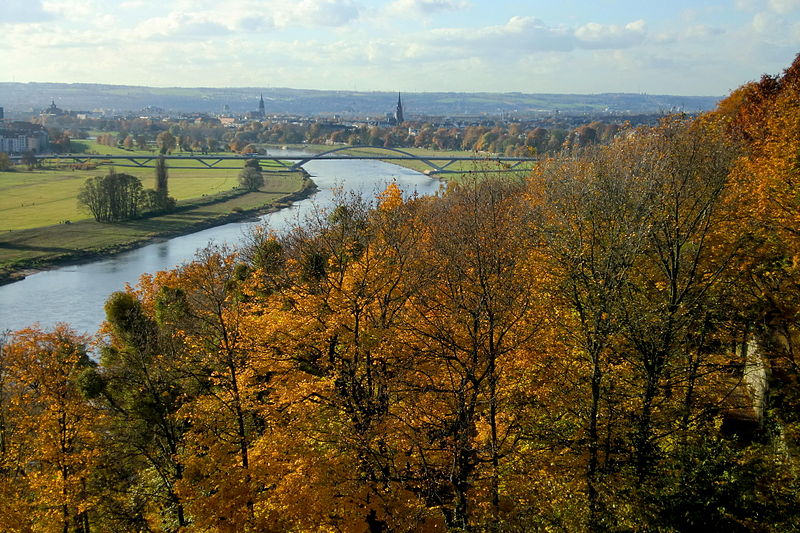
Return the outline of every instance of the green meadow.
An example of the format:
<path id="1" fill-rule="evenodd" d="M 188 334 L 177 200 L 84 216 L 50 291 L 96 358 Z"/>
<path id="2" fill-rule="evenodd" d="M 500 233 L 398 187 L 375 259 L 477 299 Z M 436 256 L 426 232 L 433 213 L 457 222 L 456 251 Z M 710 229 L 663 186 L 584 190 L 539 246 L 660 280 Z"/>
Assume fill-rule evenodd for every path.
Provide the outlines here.
<path id="1" fill-rule="evenodd" d="M 117 223 L 99 223 L 87 218 L 76 222 L 40 226 L 0 232 L 0 279 L 24 269 L 44 267 L 62 262 L 102 255 L 129 249 L 156 237 L 182 234 L 242 218 L 248 214 L 254 214 L 267 208 L 288 205 L 288 198 L 309 187 L 311 183 L 299 173 L 266 174 L 264 186 L 256 192 L 228 191 L 215 195 L 179 202 L 176 211 L 167 214 Z"/>
<path id="2" fill-rule="evenodd" d="M 78 206 L 77 195 L 86 179 L 107 174 L 111 167 L 118 172 L 130 174 L 140 178 L 145 188 L 154 188 L 155 170 L 151 168 L 128 167 L 123 160 L 115 165 L 100 165 L 94 170 L 71 170 L 71 162 L 52 160 L 46 168 L 28 171 L 19 165 L 16 171 L 0 173 L 0 232 L 12 231 L 62 223 L 66 221 L 75 222 L 91 218 L 89 214 Z M 173 168 L 169 169 L 169 192 L 178 202 L 217 195 L 230 191 L 238 186 L 238 174 L 244 161 L 227 161 L 224 166 L 237 166 L 235 169 L 209 169 L 197 161 L 175 161 L 176 165 L 192 167 L 184 169 Z M 149 152 L 132 151 L 100 145 L 92 141 L 73 141 L 73 145 L 82 153 L 102 153 L 110 155 L 153 155 Z M 271 185 L 266 185 L 264 190 L 269 192 Z M 265 169 L 271 168 L 266 165 L 261 165 Z M 267 179 L 271 174 L 265 173 Z"/>
<path id="3" fill-rule="evenodd" d="M 90 214 L 79 207 L 76 198 L 86 179 L 106 174 L 109 167 L 100 167 L 95 170 L 43 170 L 0 173 L 0 231 L 16 230 L 60 223 L 67 220 L 73 222 L 90 218 Z M 169 194 L 179 201 L 213 195 L 233 189 L 237 186 L 237 170 L 212 170 L 169 170 Z M 145 188 L 154 188 L 154 169 L 117 168 L 117 172 L 123 172 L 139 177 Z"/>
<path id="4" fill-rule="evenodd" d="M 28 170 L 21 166 L 10 172 L 0 172 L 0 280 L 27 268 L 39 268 L 63 262 L 112 253 L 133 247 L 156 237 L 180 234 L 238 219 L 273 206 L 280 206 L 290 197 L 312 185 L 300 172 L 264 173 L 265 182 L 259 191 L 247 192 L 238 188 L 238 174 L 245 161 L 227 161 L 224 166 L 237 166 L 231 169 L 208 169 L 197 162 L 180 162 L 186 169 L 170 168 L 169 173 L 169 194 L 177 200 L 177 210 L 167 214 L 111 224 L 95 222 L 78 204 L 77 196 L 86 179 L 107 174 L 110 168 L 141 178 L 144 188 L 154 188 L 155 170 L 151 168 L 103 165 L 89 170 L 72 170 L 73 162 L 51 160 L 42 169 Z M 84 153 L 98 152 L 111 155 L 152 155 L 148 152 L 130 151 L 99 145 L 92 141 L 72 141 Z"/>

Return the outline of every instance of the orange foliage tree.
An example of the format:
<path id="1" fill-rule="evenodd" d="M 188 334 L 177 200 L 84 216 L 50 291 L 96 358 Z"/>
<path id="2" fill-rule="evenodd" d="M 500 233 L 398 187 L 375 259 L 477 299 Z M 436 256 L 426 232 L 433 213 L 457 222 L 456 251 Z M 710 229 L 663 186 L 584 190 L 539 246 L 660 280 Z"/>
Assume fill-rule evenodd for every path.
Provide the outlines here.
<path id="1" fill-rule="evenodd" d="M 2 498 L 0 509 L 4 528 L 13 531 L 63 531 L 87 532 L 91 530 L 89 516 L 99 499 L 99 494 L 91 490 L 90 479 L 99 454 L 99 412 L 88 403 L 82 394 L 79 382 L 84 371 L 92 365 L 86 353 L 87 339 L 76 334 L 62 323 L 49 332 L 33 327 L 15 332 L 2 347 L 0 369 L 2 423 L 0 441 L 0 491 Z"/>

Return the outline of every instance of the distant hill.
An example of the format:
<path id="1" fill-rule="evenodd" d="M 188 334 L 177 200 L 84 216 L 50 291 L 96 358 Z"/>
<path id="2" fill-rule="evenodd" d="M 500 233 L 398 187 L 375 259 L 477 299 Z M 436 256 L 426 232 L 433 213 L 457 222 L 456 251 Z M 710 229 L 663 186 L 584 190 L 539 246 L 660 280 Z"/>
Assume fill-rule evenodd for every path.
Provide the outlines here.
<path id="1" fill-rule="evenodd" d="M 9 116 L 21 116 L 48 106 L 54 100 L 59 108 L 72 111 L 109 110 L 120 113 L 135 112 L 151 106 L 174 112 L 198 112 L 221 113 L 226 105 L 232 114 L 256 110 L 260 93 L 264 95 L 267 113 L 310 115 L 331 114 L 354 115 L 384 114 L 393 111 L 398 93 L 289 89 L 285 88 L 164 88 L 93 84 L 31 83 L 0 83 L 0 104 Z M 713 108 L 719 100 L 719 96 L 678 96 L 620 93 L 590 94 L 459 93 L 405 93 L 401 96 L 408 115 L 470 115 L 510 113 L 525 114 L 556 111 L 573 114 L 609 111 L 615 113 L 654 113 L 675 110 L 690 112 L 704 111 Z"/>

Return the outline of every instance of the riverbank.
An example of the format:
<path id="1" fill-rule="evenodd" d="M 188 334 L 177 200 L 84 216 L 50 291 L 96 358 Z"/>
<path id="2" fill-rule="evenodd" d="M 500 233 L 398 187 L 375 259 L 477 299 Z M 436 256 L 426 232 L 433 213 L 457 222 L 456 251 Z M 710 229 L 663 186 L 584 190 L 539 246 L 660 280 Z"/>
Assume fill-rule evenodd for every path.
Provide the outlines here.
<path id="1" fill-rule="evenodd" d="M 259 191 L 210 197 L 180 203 L 175 211 L 161 215 L 111 224 L 91 220 L 6 232 L 0 236 L 0 285 L 20 280 L 34 272 L 72 264 L 85 263 L 140 247 L 155 241 L 196 232 L 208 228 L 246 219 L 289 206 L 294 202 L 310 196 L 318 189 L 312 179 L 300 172 L 266 176 L 265 186 Z"/>

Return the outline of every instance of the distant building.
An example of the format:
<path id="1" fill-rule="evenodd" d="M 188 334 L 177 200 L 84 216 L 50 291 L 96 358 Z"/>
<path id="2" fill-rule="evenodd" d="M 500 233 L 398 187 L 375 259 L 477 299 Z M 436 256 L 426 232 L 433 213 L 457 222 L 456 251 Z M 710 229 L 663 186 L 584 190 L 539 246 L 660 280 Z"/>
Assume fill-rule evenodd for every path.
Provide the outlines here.
<path id="1" fill-rule="evenodd" d="M 41 114 L 43 116 L 50 116 L 48 117 L 57 116 L 62 116 L 66 114 L 63 110 L 57 107 L 53 99 L 50 106 L 44 110 Z"/>
<path id="2" fill-rule="evenodd" d="M 24 122 L 13 122 L 0 129 L 0 152 L 10 153 L 22 153 L 28 151 L 39 153 L 46 151 L 49 146 L 49 139 L 46 128 L 40 125 Z"/>
<path id="3" fill-rule="evenodd" d="M 394 117 L 395 122 L 398 126 L 404 122 L 403 107 L 401 100 L 400 94 L 398 91 L 398 98 L 395 112 Z"/>
<path id="4" fill-rule="evenodd" d="M 371 121 L 369 117 L 366 118 L 367 123 L 373 124 L 382 127 L 388 127 L 399 126 L 405 121 L 403 104 L 402 102 L 400 93 L 398 91 L 398 98 L 394 112 L 387 112 L 382 119 L 378 119 L 377 121 Z"/>
<path id="5" fill-rule="evenodd" d="M 264 98 L 263 100 L 263 93 L 260 97 L 258 111 L 249 111 L 245 114 L 245 118 L 252 120 L 263 120 L 266 116 Z"/>

